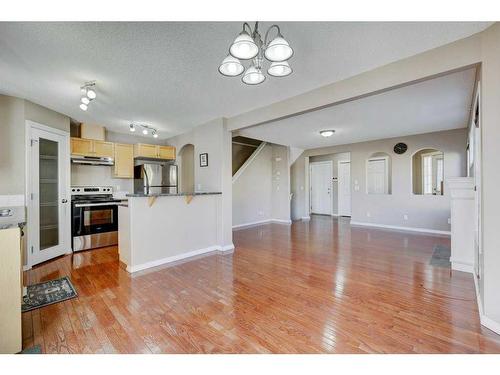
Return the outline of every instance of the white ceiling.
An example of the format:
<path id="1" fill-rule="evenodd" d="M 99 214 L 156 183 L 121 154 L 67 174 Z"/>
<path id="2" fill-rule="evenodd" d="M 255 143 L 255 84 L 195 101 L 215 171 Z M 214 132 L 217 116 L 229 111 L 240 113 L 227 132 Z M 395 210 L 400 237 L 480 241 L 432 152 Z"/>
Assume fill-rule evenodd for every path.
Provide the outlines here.
<path id="1" fill-rule="evenodd" d="M 412 23 L 294 22 L 280 22 L 281 30 L 296 52 L 290 62 L 295 72 L 288 78 L 269 78 L 264 84 L 254 87 L 243 85 L 239 78 L 227 78 L 220 75 L 217 69 L 220 62 L 226 55 L 229 45 L 240 30 L 242 24 L 233 22 L 99 23 L 4 23 L 0 24 L 0 93 L 22 97 L 70 116 L 79 121 L 101 123 L 113 131 L 127 132 L 129 122 L 140 122 L 159 128 L 163 138 L 187 131 L 192 127 L 218 117 L 230 117 L 307 91 L 468 36 L 483 30 L 491 24 L 482 22 L 443 23 L 417 22 Z M 83 81 L 97 80 L 98 97 L 86 113 L 79 110 L 79 88 Z M 262 30 L 271 23 L 262 23 Z"/>
<path id="2" fill-rule="evenodd" d="M 475 68 L 473 68 L 382 93 L 278 121 L 241 130 L 239 134 L 249 137 L 285 145 L 307 149 L 330 146 L 437 131 L 466 127 L 470 110 L 475 80 Z M 321 137 L 319 130 L 334 129 L 336 134 L 328 138 Z"/>

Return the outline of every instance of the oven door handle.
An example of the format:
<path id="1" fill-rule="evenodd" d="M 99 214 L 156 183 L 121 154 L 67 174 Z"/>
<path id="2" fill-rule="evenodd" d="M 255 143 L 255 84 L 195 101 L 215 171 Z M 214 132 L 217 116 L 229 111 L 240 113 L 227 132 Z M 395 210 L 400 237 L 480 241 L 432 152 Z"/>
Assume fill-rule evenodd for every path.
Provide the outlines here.
<path id="1" fill-rule="evenodd" d="M 105 202 L 101 203 L 93 203 L 77 204 L 73 205 L 78 208 L 79 207 L 86 207 L 103 206 L 117 205 L 120 203 L 118 202 Z"/>

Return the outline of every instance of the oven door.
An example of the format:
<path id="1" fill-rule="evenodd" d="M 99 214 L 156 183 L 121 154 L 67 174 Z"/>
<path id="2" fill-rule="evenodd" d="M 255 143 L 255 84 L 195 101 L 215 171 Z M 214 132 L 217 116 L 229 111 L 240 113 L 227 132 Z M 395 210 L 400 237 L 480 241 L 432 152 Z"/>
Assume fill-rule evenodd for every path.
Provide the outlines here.
<path id="1" fill-rule="evenodd" d="M 117 244 L 118 218 L 118 207 L 117 203 L 102 202 L 100 203 L 82 203 L 74 202 L 73 207 L 72 224 L 73 250 L 76 251 Z"/>

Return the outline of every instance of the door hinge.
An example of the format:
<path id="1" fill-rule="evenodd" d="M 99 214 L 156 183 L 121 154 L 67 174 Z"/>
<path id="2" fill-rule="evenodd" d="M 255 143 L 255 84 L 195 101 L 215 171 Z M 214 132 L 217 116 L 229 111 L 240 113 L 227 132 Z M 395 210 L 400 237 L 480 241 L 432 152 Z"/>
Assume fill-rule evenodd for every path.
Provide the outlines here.
<path id="1" fill-rule="evenodd" d="M 31 139 L 30 144 L 31 146 L 35 145 L 33 144 L 39 141 L 35 139 Z"/>
<path id="2" fill-rule="evenodd" d="M 474 191 L 477 191 L 477 186 L 474 186 Z"/>
<path id="3" fill-rule="evenodd" d="M 32 255 L 34 252 L 34 248 L 35 247 L 31 246 L 31 251 Z"/>
<path id="4" fill-rule="evenodd" d="M 30 199 L 33 200 L 34 198 L 34 194 L 32 193 L 30 193 Z"/>

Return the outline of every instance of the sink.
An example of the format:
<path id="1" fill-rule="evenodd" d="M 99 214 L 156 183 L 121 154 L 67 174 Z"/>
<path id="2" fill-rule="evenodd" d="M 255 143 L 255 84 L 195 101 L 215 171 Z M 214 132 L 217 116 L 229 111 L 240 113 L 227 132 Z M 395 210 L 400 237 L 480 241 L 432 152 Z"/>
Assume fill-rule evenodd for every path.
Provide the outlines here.
<path id="1" fill-rule="evenodd" d="M 8 217 L 12 216 L 13 213 L 11 209 L 0 209 L 0 217 Z"/>

